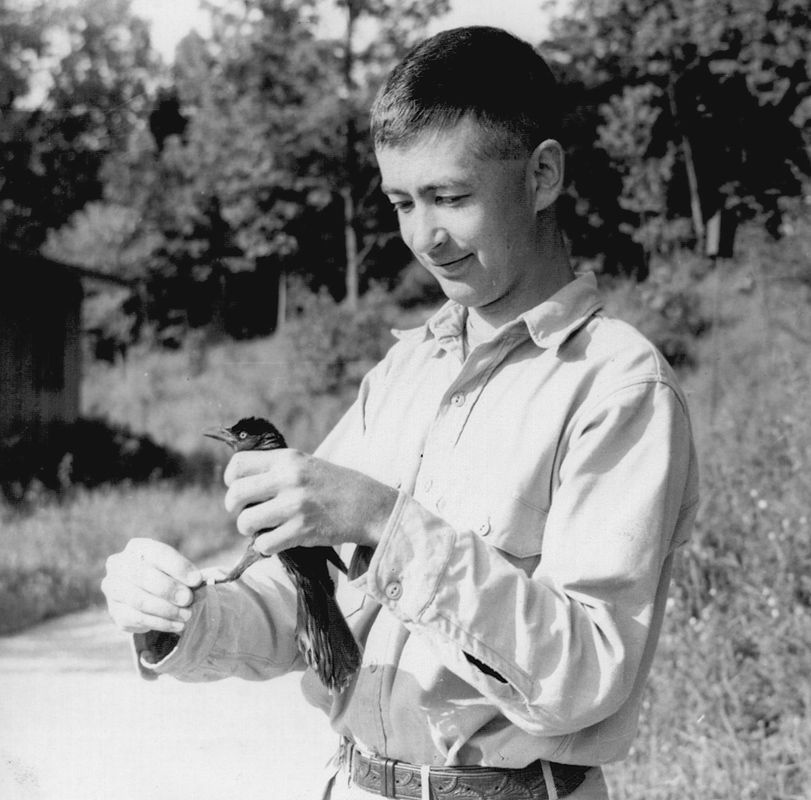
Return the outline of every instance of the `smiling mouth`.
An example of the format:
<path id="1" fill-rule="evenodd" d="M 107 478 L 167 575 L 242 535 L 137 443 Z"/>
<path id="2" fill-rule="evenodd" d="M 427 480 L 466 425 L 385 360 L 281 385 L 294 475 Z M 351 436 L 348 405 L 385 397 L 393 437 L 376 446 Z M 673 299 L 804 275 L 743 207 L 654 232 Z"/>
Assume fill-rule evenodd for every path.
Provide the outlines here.
<path id="1" fill-rule="evenodd" d="M 452 268 L 469 258 L 471 254 L 468 254 L 457 259 L 453 260 L 443 263 L 435 264 L 431 264 L 432 267 L 440 269 L 445 269 Z"/>

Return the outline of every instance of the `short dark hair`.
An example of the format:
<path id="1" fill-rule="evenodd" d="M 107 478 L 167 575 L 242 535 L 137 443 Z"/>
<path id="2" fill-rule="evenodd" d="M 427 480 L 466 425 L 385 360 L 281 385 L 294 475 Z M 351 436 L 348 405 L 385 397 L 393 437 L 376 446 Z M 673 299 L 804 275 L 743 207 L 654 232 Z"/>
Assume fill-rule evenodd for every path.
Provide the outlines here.
<path id="1" fill-rule="evenodd" d="M 424 132 L 448 130 L 470 117 L 481 127 L 480 153 L 481 157 L 500 158 L 516 157 L 531 152 L 543 139 L 559 137 L 560 117 L 557 81 L 546 62 L 531 45 L 501 29 L 484 26 L 472 26 L 441 32 L 411 50 L 392 72 L 377 94 L 371 113 L 371 132 L 375 148 L 407 146 Z"/>

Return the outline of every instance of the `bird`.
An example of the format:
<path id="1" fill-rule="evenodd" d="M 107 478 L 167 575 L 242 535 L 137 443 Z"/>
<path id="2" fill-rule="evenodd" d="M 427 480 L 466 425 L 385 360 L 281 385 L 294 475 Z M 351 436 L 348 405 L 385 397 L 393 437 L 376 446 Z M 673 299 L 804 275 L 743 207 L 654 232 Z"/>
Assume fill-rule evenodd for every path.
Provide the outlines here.
<path id="1" fill-rule="evenodd" d="M 277 553 L 280 561 L 296 587 L 297 596 L 296 643 L 306 662 L 315 672 L 330 693 L 339 693 L 346 689 L 360 666 L 361 657 L 359 647 L 335 599 L 335 587 L 328 568 L 329 561 L 346 575 L 348 569 L 333 548 L 324 546 L 314 547 L 297 546 Z M 287 447 L 285 439 L 276 427 L 265 418 L 247 417 L 241 419 L 232 426 L 206 431 L 204 435 L 225 442 L 236 452 L 255 450 L 268 451 Z M 255 547 L 256 538 L 267 530 L 255 533 L 242 559 L 226 576 L 214 582 L 221 583 L 237 580 L 249 566 L 264 557 Z"/>

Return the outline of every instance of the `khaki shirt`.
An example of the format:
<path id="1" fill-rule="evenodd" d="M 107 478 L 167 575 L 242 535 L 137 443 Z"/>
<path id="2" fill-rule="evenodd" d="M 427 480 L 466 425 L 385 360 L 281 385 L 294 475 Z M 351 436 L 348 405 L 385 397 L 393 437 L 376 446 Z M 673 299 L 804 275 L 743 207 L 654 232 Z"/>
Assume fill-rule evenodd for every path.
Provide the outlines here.
<path id="1" fill-rule="evenodd" d="M 301 681 L 306 698 L 329 714 L 333 728 L 370 752 L 418 764 L 520 767 L 539 759 L 596 766 L 626 756 L 635 734 L 642 694 L 662 624 L 674 551 L 689 538 L 697 503 L 697 469 L 686 402 L 664 357 L 632 327 L 603 315 L 593 275 L 585 275 L 507 326 L 464 358 L 462 340 L 467 310 L 449 302 L 421 328 L 397 334 L 400 340 L 363 382 L 357 401 L 316 453 L 399 489 L 399 498 L 376 552 L 343 552 L 352 562 L 349 581 L 341 576 L 336 596 L 363 650 L 363 665 L 353 686 L 332 697 L 309 670 Z M 242 581 L 205 589 L 177 649 L 156 666 L 142 665 L 142 673 L 169 673 L 183 680 L 214 680 L 232 675 L 259 680 L 305 667 L 294 645 L 295 593 L 275 558 L 254 566 Z"/>

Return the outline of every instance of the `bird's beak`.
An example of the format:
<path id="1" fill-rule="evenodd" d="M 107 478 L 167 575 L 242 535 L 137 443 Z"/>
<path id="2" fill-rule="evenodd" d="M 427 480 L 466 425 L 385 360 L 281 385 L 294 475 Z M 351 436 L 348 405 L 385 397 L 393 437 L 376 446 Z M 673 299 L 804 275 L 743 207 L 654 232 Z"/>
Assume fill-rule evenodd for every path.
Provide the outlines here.
<path id="1" fill-rule="evenodd" d="M 218 440 L 231 445 L 233 438 L 230 433 L 226 428 L 216 428 L 210 428 L 203 432 L 204 436 Z"/>

